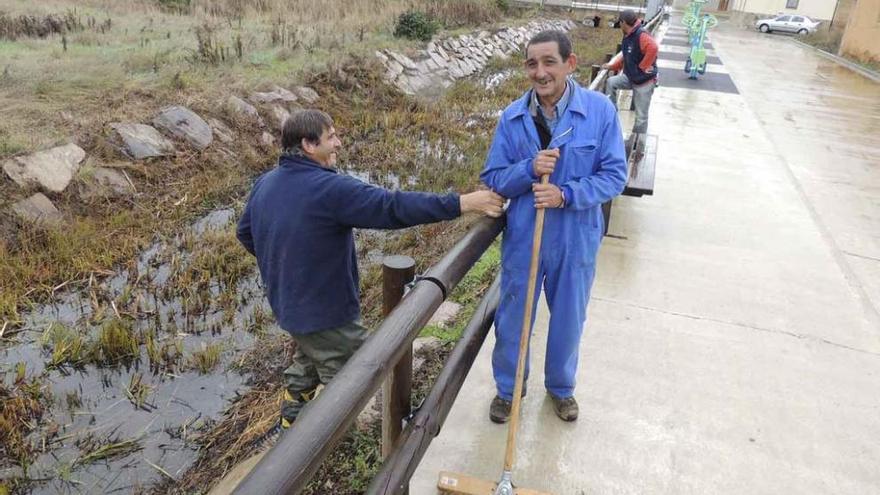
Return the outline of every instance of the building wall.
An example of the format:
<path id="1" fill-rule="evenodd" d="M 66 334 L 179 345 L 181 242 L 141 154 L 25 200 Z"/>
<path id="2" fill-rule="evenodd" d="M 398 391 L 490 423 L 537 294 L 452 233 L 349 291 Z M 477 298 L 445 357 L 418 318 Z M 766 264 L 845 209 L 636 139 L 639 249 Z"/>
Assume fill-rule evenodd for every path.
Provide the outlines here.
<path id="1" fill-rule="evenodd" d="M 853 8 L 856 4 L 856 0 L 838 0 L 837 7 L 834 13 L 834 16 L 831 22 L 833 28 L 842 30 L 846 25 Z"/>
<path id="2" fill-rule="evenodd" d="M 880 0 L 857 0 L 856 4 L 852 10 L 841 42 L 840 54 L 860 60 L 880 63 Z"/>
<path id="3" fill-rule="evenodd" d="M 786 8 L 787 0 L 731 0 L 729 10 L 734 10 L 758 14 L 775 15 L 780 13 L 805 15 L 818 20 L 830 20 L 834 14 L 834 11 L 837 0 L 797 0 L 798 3 L 796 8 Z"/>

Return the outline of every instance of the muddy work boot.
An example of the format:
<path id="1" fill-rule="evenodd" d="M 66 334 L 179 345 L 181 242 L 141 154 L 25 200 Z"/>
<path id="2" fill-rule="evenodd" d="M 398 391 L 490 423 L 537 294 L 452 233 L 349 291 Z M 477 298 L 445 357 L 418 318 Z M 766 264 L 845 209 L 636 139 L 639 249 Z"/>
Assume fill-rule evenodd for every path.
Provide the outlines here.
<path id="1" fill-rule="evenodd" d="M 490 406 L 490 418 L 493 422 L 501 424 L 507 422 L 509 418 L 512 405 L 512 402 L 506 400 L 501 397 L 496 395 Z M 525 397 L 527 393 L 527 388 L 525 382 L 521 393 L 521 397 Z"/>
<path id="2" fill-rule="evenodd" d="M 579 407 L 574 397 L 560 398 L 554 396 L 550 394 L 554 409 L 554 411 L 558 417 L 564 421 L 569 422 L 576 420 L 579 413 Z"/>
<path id="3" fill-rule="evenodd" d="M 506 400 L 501 397 L 496 395 L 496 397 L 491 401 L 489 415 L 492 422 L 500 424 L 506 423 L 509 419 L 512 405 L 511 401 Z"/>
<path id="4" fill-rule="evenodd" d="M 280 424 L 283 429 L 289 428 L 293 423 L 304 407 L 310 402 L 315 399 L 323 388 L 323 384 L 314 389 L 304 392 L 292 393 L 288 390 L 284 390 L 284 396 L 281 407 L 281 419 Z"/>

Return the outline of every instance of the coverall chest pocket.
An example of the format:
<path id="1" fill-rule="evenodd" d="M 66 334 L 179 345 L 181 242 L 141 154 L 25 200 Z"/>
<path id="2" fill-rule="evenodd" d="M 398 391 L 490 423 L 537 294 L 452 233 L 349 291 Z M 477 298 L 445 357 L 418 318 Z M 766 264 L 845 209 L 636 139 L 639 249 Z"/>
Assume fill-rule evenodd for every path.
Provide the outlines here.
<path id="1" fill-rule="evenodd" d="M 590 176 L 595 172 L 594 165 L 598 151 L 598 140 L 592 139 L 574 139 L 566 145 L 564 160 L 566 164 L 564 180 L 575 180 Z"/>
<path id="2" fill-rule="evenodd" d="M 568 144 L 576 160 L 588 160 L 591 164 L 598 148 L 598 140 L 594 139 L 581 139 L 577 140 L 574 140 Z"/>

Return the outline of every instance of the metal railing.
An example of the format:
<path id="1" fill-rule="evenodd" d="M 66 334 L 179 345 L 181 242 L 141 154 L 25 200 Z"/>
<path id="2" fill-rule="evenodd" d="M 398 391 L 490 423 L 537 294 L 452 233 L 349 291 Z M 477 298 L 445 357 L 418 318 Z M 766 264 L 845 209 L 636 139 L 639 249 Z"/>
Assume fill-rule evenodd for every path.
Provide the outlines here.
<path id="1" fill-rule="evenodd" d="M 503 229 L 504 219 L 485 219 L 478 221 L 450 251 L 421 277 L 417 277 L 409 293 L 401 299 L 403 285 L 413 277 L 412 264 L 405 262 L 385 273 L 385 319 L 374 333 L 308 407 L 303 410 L 294 427 L 284 433 L 235 490 L 234 494 L 297 494 L 304 489 L 323 461 L 349 429 L 360 412 L 387 379 L 384 395 L 383 442 L 384 464 L 368 488 L 369 495 L 406 494 L 409 481 L 433 438 L 437 436 L 492 324 L 499 299 L 499 276 L 494 282 L 482 300 L 421 407 L 400 431 L 401 418 L 409 413 L 412 343 L 443 301 Z M 593 65 L 593 79 L 588 88 L 602 92 L 610 72 Z M 645 27 L 653 31 L 662 16 L 656 15 Z"/>

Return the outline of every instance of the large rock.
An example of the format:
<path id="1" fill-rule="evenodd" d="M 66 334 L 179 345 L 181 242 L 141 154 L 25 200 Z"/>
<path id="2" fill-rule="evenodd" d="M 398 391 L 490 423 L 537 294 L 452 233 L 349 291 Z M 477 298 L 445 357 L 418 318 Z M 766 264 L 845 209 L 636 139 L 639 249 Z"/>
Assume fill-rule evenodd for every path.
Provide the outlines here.
<path id="1" fill-rule="evenodd" d="M 154 127 L 148 125 L 136 123 L 111 123 L 110 127 L 114 129 L 122 139 L 125 145 L 127 153 L 133 158 L 138 160 L 153 157 L 158 157 L 168 155 L 174 153 L 175 149 L 172 143 L 161 135 Z"/>
<path id="2" fill-rule="evenodd" d="M 312 104 L 316 102 L 319 98 L 318 93 L 313 89 L 308 87 L 301 86 L 293 89 L 294 93 L 302 100 L 308 104 Z"/>
<path id="3" fill-rule="evenodd" d="M 437 53 L 433 51 L 427 53 L 429 54 L 435 65 L 439 67 L 440 68 L 444 68 L 448 65 L 446 61 Z"/>
<path id="4" fill-rule="evenodd" d="M 438 308 L 427 324 L 443 327 L 448 327 L 454 321 L 461 309 L 461 305 L 451 301 L 444 301 Z"/>
<path id="5" fill-rule="evenodd" d="M 209 124 L 198 115 L 187 108 L 182 106 L 173 106 L 163 109 L 153 120 L 153 124 L 157 127 L 166 131 L 177 138 L 181 139 L 196 148 L 201 150 L 207 148 L 213 141 L 213 133 Z"/>
<path id="6" fill-rule="evenodd" d="M 272 117 L 275 128 L 279 130 L 283 130 L 283 126 L 285 122 L 290 116 L 290 112 L 286 109 L 278 105 L 273 105 L 271 108 Z"/>
<path id="7" fill-rule="evenodd" d="M 394 60 L 389 60 L 387 65 L 388 69 L 388 73 L 392 79 L 404 72 L 404 68 L 401 64 Z"/>
<path id="8" fill-rule="evenodd" d="M 411 70 L 418 70 L 418 68 L 415 64 L 410 58 L 406 56 L 390 50 L 386 50 L 386 53 L 392 58 L 402 65 L 405 68 Z"/>
<path id="9" fill-rule="evenodd" d="M 85 198 L 122 196 L 131 196 L 136 192 L 134 186 L 124 174 L 116 169 L 103 167 L 98 167 L 87 177 L 83 179 L 83 185 L 81 189 L 81 195 Z"/>
<path id="10" fill-rule="evenodd" d="M 241 116 L 255 120 L 260 126 L 265 125 L 256 108 L 242 99 L 232 95 L 227 99 L 226 106 L 229 111 L 236 115 Z"/>
<path id="11" fill-rule="evenodd" d="M 12 205 L 12 211 L 20 218 L 38 225 L 45 226 L 56 226 L 61 224 L 63 218 L 61 214 L 47 197 L 41 193 L 37 193 L 29 197 L 17 202 Z"/>
<path id="12" fill-rule="evenodd" d="M 298 98 L 294 93 L 284 88 L 277 86 L 273 86 L 269 92 L 255 92 L 250 97 L 251 100 L 257 103 L 271 103 L 279 101 L 285 102 L 287 103 L 296 102 Z"/>
<path id="13" fill-rule="evenodd" d="M 445 61 L 449 61 L 450 57 L 448 53 L 446 52 L 442 46 L 436 46 L 436 51 Z"/>
<path id="14" fill-rule="evenodd" d="M 234 140 L 235 134 L 225 123 L 218 119 L 214 118 L 209 118 L 207 122 L 211 127 L 215 135 L 221 142 L 226 143 L 230 143 Z"/>
<path id="15" fill-rule="evenodd" d="M 28 187 L 37 185 L 49 191 L 58 192 L 63 191 L 71 181 L 85 156 L 85 151 L 73 143 L 34 153 L 26 156 L 16 157 L 5 161 L 2 168 L 10 178 L 22 187 Z"/>

